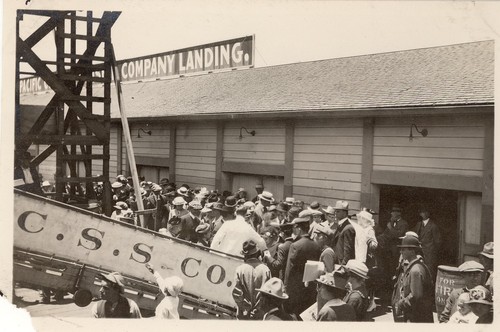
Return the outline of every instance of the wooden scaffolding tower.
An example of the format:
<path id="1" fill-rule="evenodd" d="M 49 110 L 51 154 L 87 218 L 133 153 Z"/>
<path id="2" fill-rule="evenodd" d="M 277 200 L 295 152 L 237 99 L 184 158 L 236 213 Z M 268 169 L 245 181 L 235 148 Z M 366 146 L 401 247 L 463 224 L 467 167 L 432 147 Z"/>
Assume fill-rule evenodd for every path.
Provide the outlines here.
<path id="1" fill-rule="evenodd" d="M 104 12 L 102 17 L 93 17 L 93 12 L 87 12 L 85 16 L 75 11 L 19 10 L 17 15 L 16 108 L 16 152 L 27 151 L 32 144 L 49 145 L 31 160 L 31 166 L 37 166 L 54 152 L 56 153 L 55 198 L 61 201 L 68 186 L 70 198 L 81 199 L 82 195 L 79 184 L 85 183 L 85 199 L 94 198 L 93 182 L 104 182 L 105 201 L 111 200 L 111 192 L 109 177 L 110 108 L 111 104 L 110 87 L 112 77 L 111 60 L 111 29 L 121 12 Z M 21 75 L 31 74 L 39 77 L 56 93 L 38 117 L 27 133 L 21 134 L 19 122 L 21 114 L 19 87 Z M 55 38 L 55 61 L 43 60 L 34 51 L 35 45 L 52 32 Z M 33 15 L 42 19 L 47 18 L 30 36 L 24 39 L 20 37 L 20 24 L 26 15 Z M 49 134 L 41 132 L 49 119 L 54 116 L 57 130 Z M 102 160 L 102 169 L 93 174 L 92 160 Z M 20 70 L 20 63 L 26 63 L 35 71 L 31 73 Z M 82 162 L 84 166 L 84 175 L 80 171 Z M 101 95 L 96 95 L 97 85 Z"/>

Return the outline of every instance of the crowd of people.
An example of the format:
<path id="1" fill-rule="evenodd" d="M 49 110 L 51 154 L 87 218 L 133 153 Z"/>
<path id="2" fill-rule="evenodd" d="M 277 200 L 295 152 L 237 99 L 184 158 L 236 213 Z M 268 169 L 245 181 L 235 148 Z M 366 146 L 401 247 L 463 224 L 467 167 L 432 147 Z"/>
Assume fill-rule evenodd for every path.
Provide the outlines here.
<path id="1" fill-rule="evenodd" d="M 375 307 L 375 294 L 384 290 L 384 284 L 393 292 L 390 301 L 395 322 L 433 322 L 434 289 L 441 238 L 438 225 L 430 218 L 429 210 L 424 207 L 420 209 L 421 221 L 411 230 L 402 216 L 402 209 L 397 206 L 392 207 L 390 220 L 385 225 L 375 224 L 374 211 L 365 207 L 353 214 L 347 201 L 337 201 L 334 206 L 324 206 L 317 202 L 305 203 L 290 196 L 277 203 L 275 196 L 260 185 L 255 186 L 256 195 L 251 198 L 243 187 L 234 193 L 210 191 L 205 188 L 191 188 L 186 184 L 178 186 L 164 178 L 157 184 L 141 179 L 140 191 L 145 210 L 151 212 L 144 215 L 143 227 L 224 253 L 243 257 L 244 262 L 236 271 L 233 297 L 237 305 L 237 318 L 243 320 L 302 320 L 301 315 L 314 305 L 313 318 L 319 321 L 363 321 Z M 481 263 L 467 261 L 458 268 L 466 278 L 469 274 L 480 273 L 483 282 L 474 284 L 470 282 L 463 289 L 451 293 L 439 322 L 479 323 L 492 321 L 492 297 L 493 243 L 487 243 L 479 256 Z M 112 185 L 115 210 L 111 218 L 140 225 L 137 215 L 137 203 L 131 179 L 120 175 Z M 314 281 L 304 282 L 303 275 L 308 261 L 322 262 L 322 275 Z M 173 281 L 164 282 L 156 272 L 159 288 L 164 292 Z M 163 309 L 156 313 L 162 317 L 178 318 L 178 313 L 165 314 Z M 169 300 L 167 307 L 172 311 L 177 302 Z M 176 293 L 182 288 L 182 279 L 173 282 L 178 285 Z M 99 211 L 98 205 L 89 208 Z"/>

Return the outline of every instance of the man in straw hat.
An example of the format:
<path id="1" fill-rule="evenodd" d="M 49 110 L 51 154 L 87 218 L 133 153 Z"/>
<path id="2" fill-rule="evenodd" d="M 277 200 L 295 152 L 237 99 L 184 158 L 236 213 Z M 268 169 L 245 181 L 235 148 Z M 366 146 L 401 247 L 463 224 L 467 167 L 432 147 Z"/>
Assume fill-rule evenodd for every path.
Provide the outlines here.
<path id="1" fill-rule="evenodd" d="M 346 293 L 346 291 L 342 283 L 339 283 L 332 273 L 328 273 L 321 276 L 317 280 L 317 307 L 318 311 L 316 319 L 318 321 L 356 321 L 356 314 L 354 308 L 346 303 L 343 299 Z"/>
<path id="2" fill-rule="evenodd" d="M 355 239 L 356 233 L 354 228 L 351 223 L 351 221 L 348 217 L 349 204 L 345 201 L 337 201 L 334 207 L 335 215 L 338 222 L 338 227 L 333 237 L 332 243 L 335 254 L 335 263 L 338 264 L 345 265 L 351 259 L 355 259 Z"/>
<path id="3" fill-rule="evenodd" d="M 202 223 L 197 226 L 195 230 L 198 236 L 198 240 L 197 244 L 202 246 L 209 247 L 210 247 L 211 231 L 211 229 L 210 224 L 206 223 Z"/>
<path id="4" fill-rule="evenodd" d="M 124 290 L 124 277 L 118 272 L 111 272 L 113 273 L 99 275 L 102 279 L 101 283 L 100 294 L 101 300 L 95 303 L 91 310 L 92 317 L 97 318 L 141 318 L 141 314 L 138 306 L 134 301 L 123 296 Z"/>
<path id="5" fill-rule="evenodd" d="M 452 315 L 458 310 L 458 299 L 461 294 L 470 292 L 472 288 L 478 285 L 478 280 L 480 280 L 484 270 L 484 266 L 478 262 L 470 260 L 463 263 L 458 267 L 458 272 L 460 272 L 463 278 L 464 282 L 464 287 L 460 288 L 456 288 L 451 291 L 448 296 L 446 300 L 445 306 L 439 317 L 439 323 L 447 323 Z"/>
<path id="6" fill-rule="evenodd" d="M 424 263 L 422 258 L 417 256 L 417 251 L 421 249 L 421 245 L 418 239 L 414 236 L 405 236 L 402 240 L 402 244 L 398 246 L 401 250 L 401 254 L 404 260 L 408 261 L 408 265 L 404 267 L 399 276 L 395 286 L 392 301 L 393 313 L 396 321 L 409 322 L 433 322 L 433 315 L 432 310 L 434 302 L 433 293 L 434 290 L 430 272 L 428 268 Z"/>
<path id="7" fill-rule="evenodd" d="M 262 287 L 271 277 L 270 269 L 260 260 L 262 252 L 258 248 L 256 243 L 252 240 L 248 240 L 243 243 L 241 253 L 244 257 L 245 262 L 236 268 L 235 285 L 232 295 L 237 305 L 237 318 L 240 320 L 258 320 L 262 318 L 262 314 L 259 309 L 260 293 L 256 290 Z"/>
<path id="8" fill-rule="evenodd" d="M 168 221 L 169 221 L 174 217 L 175 217 L 179 218 L 188 213 L 184 208 L 187 203 L 183 197 L 179 196 L 173 199 L 172 204 L 174 208 L 170 209 L 170 211 L 168 217 Z"/>
<path id="9" fill-rule="evenodd" d="M 157 306 L 155 310 L 155 318 L 172 319 L 180 319 L 178 310 L 179 304 L 179 296 L 182 291 L 183 287 L 183 281 L 179 276 L 174 276 L 163 278 L 158 272 L 154 270 L 154 265 L 147 263 L 145 266 L 155 277 L 159 288 L 165 297 Z"/>
<path id="10" fill-rule="evenodd" d="M 307 286 L 302 282 L 306 261 L 311 260 L 318 261 L 321 251 L 319 247 L 314 241 L 310 239 L 309 233 L 309 218 L 299 218 L 292 220 L 293 228 L 293 233 L 295 237 L 290 247 L 285 272 L 284 282 L 286 291 L 290 298 L 287 304 L 285 304 L 285 309 L 290 313 L 294 313 L 297 317 L 314 302 L 316 296 L 312 283 Z"/>
<path id="11" fill-rule="evenodd" d="M 288 299 L 288 295 L 284 291 L 283 287 L 283 283 L 281 279 L 274 277 L 266 282 L 262 287 L 257 289 L 261 296 L 260 307 L 261 312 L 263 312 L 263 320 L 289 321 L 293 320 L 292 316 L 285 312 L 283 306 L 283 302 Z"/>
<path id="12" fill-rule="evenodd" d="M 315 234 L 314 241 L 317 243 L 321 250 L 321 254 L 319 260 L 324 264 L 326 272 L 333 272 L 334 266 L 335 254 L 333 250 L 330 246 L 331 240 L 333 233 L 330 228 L 323 226 L 325 225 L 318 224 L 315 229 Z"/>
<path id="13" fill-rule="evenodd" d="M 368 267 L 364 263 L 357 260 L 349 260 L 346 265 L 343 266 L 348 274 L 347 286 L 348 292 L 343 300 L 349 305 L 352 306 L 355 311 L 357 321 L 364 321 L 369 303 L 368 293 L 365 282 L 368 278 Z"/>
<path id="14" fill-rule="evenodd" d="M 196 232 L 196 227 L 201 223 L 200 217 L 201 211 L 203 207 L 197 200 L 192 200 L 188 205 L 188 213 L 180 217 L 182 226 L 182 230 L 178 238 L 188 241 L 196 243 L 198 240 L 198 235 Z"/>
<path id="15" fill-rule="evenodd" d="M 471 306 L 473 313 L 479 318 L 476 320 L 476 324 L 491 324 L 493 321 L 493 301 L 491 292 L 485 287 L 481 285 L 479 285 L 470 290 L 469 295 L 470 300 L 465 303 Z"/>

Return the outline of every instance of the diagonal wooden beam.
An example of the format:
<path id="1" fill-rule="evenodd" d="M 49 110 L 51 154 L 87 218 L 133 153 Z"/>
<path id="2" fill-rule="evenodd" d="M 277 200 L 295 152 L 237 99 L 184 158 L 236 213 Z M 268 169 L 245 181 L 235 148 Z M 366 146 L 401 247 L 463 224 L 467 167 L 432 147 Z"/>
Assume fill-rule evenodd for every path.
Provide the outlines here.
<path id="1" fill-rule="evenodd" d="M 26 37 L 25 41 L 30 47 L 33 47 L 57 26 L 58 22 L 62 17 L 61 13 L 57 12 L 57 16 L 56 14 L 49 19 L 34 32 L 27 38 Z"/>
<path id="2" fill-rule="evenodd" d="M 71 90 L 54 74 L 20 37 L 17 42 L 25 60 L 35 69 L 40 76 L 54 91 L 62 100 L 66 96 L 72 96 L 73 94 Z M 88 118 L 88 112 L 84 105 L 80 102 L 75 100 L 65 100 L 64 102 L 71 108 L 86 125 L 87 127 L 91 129 L 98 139 L 104 143 L 109 140 L 108 134 L 102 124 L 96 120 Z"/>

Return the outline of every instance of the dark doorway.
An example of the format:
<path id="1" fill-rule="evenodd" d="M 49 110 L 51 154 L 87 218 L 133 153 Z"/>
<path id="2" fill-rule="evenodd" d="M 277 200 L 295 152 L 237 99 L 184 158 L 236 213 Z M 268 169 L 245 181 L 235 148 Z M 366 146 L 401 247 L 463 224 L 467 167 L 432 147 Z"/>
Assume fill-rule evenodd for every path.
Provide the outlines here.
<path id="1" fill-rule="evenodd" d="M 459 225 L 458 218 L 458 192 L 449 190 L 444 190 L 427 188 L 394 186 L 385 185 L 380 187 L 380 192 L 379 221 L 381 225 L 385 225 L 389 221 L 391 208 L 395 204 L 399 205 L 402 209 L 402 216 L 408 223 L 411 231 L 420 219 L 418 212 L 419 207 L 422 205 L 426 206 L 430 211 L 431 219 L 436 222 L 440 229 L 442 237 L 442 241 L 441 254 L 437 265 L 447 265 L 456 266 L 459 254 L 458 247 L 459 243 L 458 232 Z"/>

